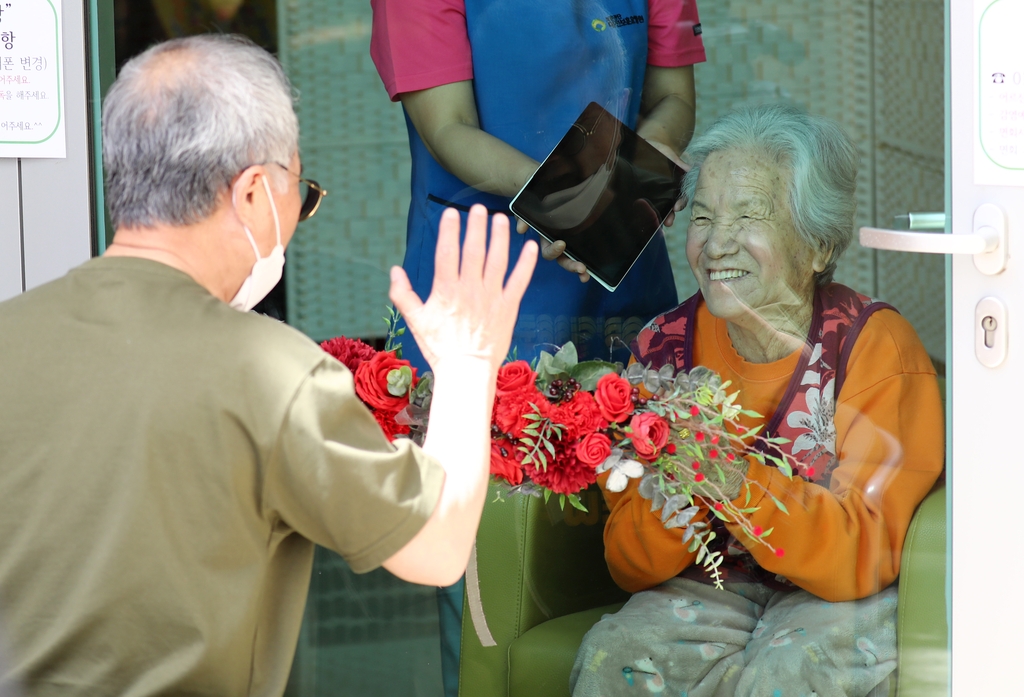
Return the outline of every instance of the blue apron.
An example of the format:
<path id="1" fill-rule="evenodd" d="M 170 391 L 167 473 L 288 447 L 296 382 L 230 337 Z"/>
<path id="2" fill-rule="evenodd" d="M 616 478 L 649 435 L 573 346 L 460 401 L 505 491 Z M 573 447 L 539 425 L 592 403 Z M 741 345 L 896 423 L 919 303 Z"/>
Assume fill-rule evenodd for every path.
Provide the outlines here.
<path id="1" fill-rule="evenodd" d="M 466 18 L 473 61 L 475 94 L 481 129 L 541 162 L 591 101 L 596 101 L 635 129 L 647 59 L 647 0 L 564 0 L 466 0 Z M 553 262 L 540 260 L 522 303 L 512 342 L 518 357 L 531 360 L 542 350 L 552 350 L 572 339 L 582 358 L 628 359 L 628 345 L 649 319 L 677 305 L 675 285 L 663 236 L 659 233 L 613 294 L 592 281 L 585 284 Z M 454 206 L 465 215 L 471 205 L 481 203 L 491 211 L 509 214 L 510 199 L 477 191 L 448 172 L 433 159 L 407 117 L 412 160 L 412 198 L 408 222 L 406 256 L 403 265 L 417 293 L 425 300 L 432 284 L 438 224 L 444 208 Z M 427 368 L 421 354 L 407 333 L 403 356 L 421 369 Z M 526 239 L 538 239 L 532 230 L 525 235 L 512 234 L 509 262 L 515 262 Z"/>
<path id="2" fill-rule="evenodd" d="M 636 124 L 647 59 L 647 0 L 465 0 L 466 18 L 473 59 L 475 96 L 481 128 L 538 161 L 543 160 L 590 102 L 596 101 L 633 128 Z M 531 360 L 543 349 L 552 350 L 572 339 L 583 357 L 628 359 L 628 345 L 648 320 L 677 305 L 676 290 L 663 237 L 659 233 L 613 294 L 592 281 L 585 284 L 553 262 L 540 260 L 524 298 L 513 337 L 513 347 L 519 358 Z M 417 293 L 425 300 L 432 284 L 438 224 L 444 208 L 451 206 L 465 212 L 478 202 L 493 212 L 509 213 L 510 199 L 476 191 L 436 163 L 407 117 L 412 160 L 412 199 L 409 213 L 406 256 L 403 265 Z M 463 583 L 438 590 L 443 680 L 446 697 L 457 697 L 458 685 Z M 406 334 L 403 355 L 422 370 L 428 367 L 411 337 Z M 526 239 L 538 239 L 533 231 L 511 237 L 510 261 L 516 260 Z"/>

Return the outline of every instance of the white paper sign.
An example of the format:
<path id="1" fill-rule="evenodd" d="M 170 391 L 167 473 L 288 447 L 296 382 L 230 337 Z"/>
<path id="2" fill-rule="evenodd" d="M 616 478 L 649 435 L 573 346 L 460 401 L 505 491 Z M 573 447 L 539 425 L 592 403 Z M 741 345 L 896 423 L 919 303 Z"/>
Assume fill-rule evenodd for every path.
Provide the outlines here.
<path id="1" fill-rule="evenodd" d="M 0 158 L 66 158 L 63 77 L 61 8 L 62 0 L 0 0 Z"/>
<path id="2" fill-rule="evenodd" d="M 977 112 L 975 133 L 974 178 L 976 185 L 1024 186 L 1024 42 L 1021 37 L 1024 26 L 1024 3 L 1019 0 L 975 0 L 975 18 L 977 30 L 977 49 L 975 58 Z"/>

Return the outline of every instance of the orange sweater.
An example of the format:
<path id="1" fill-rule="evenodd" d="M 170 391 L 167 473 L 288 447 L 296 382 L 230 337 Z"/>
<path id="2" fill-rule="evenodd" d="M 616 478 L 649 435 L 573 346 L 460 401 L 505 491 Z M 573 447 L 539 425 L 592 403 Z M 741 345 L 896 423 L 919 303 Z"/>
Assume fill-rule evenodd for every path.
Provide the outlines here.
<path id="1" fill-rule="evenodd" d="M 750 460 L 749 476 L 786 504 L 789 514 L 781 513 L 756 485 L 750 506 L 761 506 L 750 518 L 753 524 L 773 530 L 771 542 L 786 551 L 781 559 L 764 546 L 752 543 L 748 548 L 762 568 L 785 577 L 798 586 L 828 601 L 844 601 L 868 596 L 889 585 L 898 575 L 903 541 L 913 513 L 938 478 L 944 463 L 944 422 L 935 371 L 912 326 L 896 312 L 881 309 L 868 319 L 851 352 L 845 382 L 837 398 L 835 422 L 839 464 L 832 474 L 830 490 L 796 476 L 790 481 L 773 467 Z M 636 479 L 621 494 L 604 490 L 607 473 L 598 479 L 611 512 L 604 531 L 607 564 L 616 583 L 630 593 L 647 589 L 678 575 L 695 561 L 681 541 L 683 529 L 666 530 L 649 502 L 638 494 Z M 714 370 L 740 390 L 739 403 L 769 418 L 781 400 L 798 361 L 798 352 L 769 365 L 746 362 L 732 347 L 725 321 L 714 318 L 702 303 L 695 322 L 694 363 Z M 734 525 L 729 528 L 739 541 L 745 538 Z"/>

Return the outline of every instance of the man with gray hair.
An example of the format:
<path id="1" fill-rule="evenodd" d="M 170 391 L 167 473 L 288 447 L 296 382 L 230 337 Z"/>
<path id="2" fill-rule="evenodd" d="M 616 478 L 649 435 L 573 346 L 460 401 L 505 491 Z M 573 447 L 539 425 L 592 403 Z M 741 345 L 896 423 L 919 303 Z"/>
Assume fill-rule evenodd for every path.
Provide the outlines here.
<path id="1" fill-rule="evenodd" d="M 279 322 L 247 312 L 280 278 L 285 249 L 299 221 L 313 213 L 323 192 L 301 177 L 297 127 L 288 80 L 274 58 L 244 40 L 205 35 L 155 46 L 126 65 L 105 103 L 103 140 L 110 212 L 117 233 L 108 251 L 57 280 L 0 305 L 0 554 L 0 604 L 12 660 L 0 683 L 16 680 L 29 695 L 128 694 L 278 695 L 284 691 L 301 621 L 316 542 L 341 554 L 358 573 L 383 566 L 407 581 L 435 585 L 452 584 L 465 570 L 485 497 L 489 458 L 489 426 L 496 372 L 508 349 L 517 309 L 536 260 L 536 245 L 527 246 L 507 281 L 508 220 L 494 215 L 487 249 L 487 214 L 480 206 L 471 211 L 460 262 L 459 216 L 450 210 L 442 220 L 433 290 L 422 303 L 399 268 L 392 271 L 391 297 L 430 361 L 436 380 L 428 437 L 422 449 L 403 439 L 391 445 L 354 394 L 351 373 L 307 338 Z"/>

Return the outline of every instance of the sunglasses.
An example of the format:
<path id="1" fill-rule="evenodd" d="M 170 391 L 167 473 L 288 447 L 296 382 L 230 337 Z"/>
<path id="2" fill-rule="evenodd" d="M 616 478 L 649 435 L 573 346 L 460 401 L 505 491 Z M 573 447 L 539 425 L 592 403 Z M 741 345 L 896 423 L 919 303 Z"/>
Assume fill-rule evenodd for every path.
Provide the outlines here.
<path id="1" fill-rule="evenodd" d="M 300 175 L 296 175 L 284 164 L 272 162 L 298 178 L 299 184 L 299 192 L 303 202 L 299 213 L 298 222 L 304 221 L 312 217 L 321 205 L 322 199 L 329 193 L 318 182 L 304 178 Z"/>

